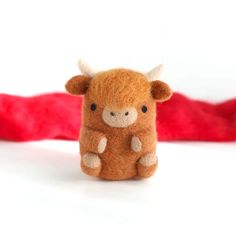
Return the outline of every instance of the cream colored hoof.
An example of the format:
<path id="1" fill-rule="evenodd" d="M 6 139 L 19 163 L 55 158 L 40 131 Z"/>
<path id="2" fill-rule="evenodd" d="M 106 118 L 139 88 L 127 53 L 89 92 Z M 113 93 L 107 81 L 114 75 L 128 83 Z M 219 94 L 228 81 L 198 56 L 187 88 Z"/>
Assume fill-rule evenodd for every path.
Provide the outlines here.
<path id="1" fill-rule="evenodd" d="M 140 152 L 142 148 L 142 144 L 139 138 L 135 136 L 133 136 L 131 142 L 131 149 L 135 152 Z"/>
<path id="2" fill-rule="evenodd" d="M 85 166 L 91 168 L 97 168 L 101 166 L 101 161 L 98 155 L 91 153 L 87 153 L 82 156 L 82 161 Z"/>
<path id="3" fill-rule="evenodd" d="M 103 137 L 100 141 L 98 145 L 98 153 L 100 153 L 100 154 L 104 152 L 107 144 L 107 138 L 105 137 Z"/>
<path id="4" fill-rule="evenodd" d="M 157 163 L 157 157 L 156 155 L 152 153 L 149 153 L 145 155 L 139 159 L 139 163 L 144 166 L 147 167 L 151 166 Z"/>

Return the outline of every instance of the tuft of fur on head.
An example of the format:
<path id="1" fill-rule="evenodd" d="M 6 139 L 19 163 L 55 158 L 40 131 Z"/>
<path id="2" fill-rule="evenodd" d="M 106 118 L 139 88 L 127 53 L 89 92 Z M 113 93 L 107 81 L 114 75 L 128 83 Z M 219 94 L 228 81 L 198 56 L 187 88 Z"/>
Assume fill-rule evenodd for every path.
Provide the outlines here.
<path id="1" fill-rule="evenodd" d="M 98 73 L 91 81 L 88 91 L 87 95 L 93 100 L 93 99 L 103 106 L 116 107 L 116 108 L 129 107 L 134 106 L 146 100 L 151 97 L 151 87 L 149 82 L 147 78 L 141 73 L 126 69 L 113 69 L 107 71 Z"/>

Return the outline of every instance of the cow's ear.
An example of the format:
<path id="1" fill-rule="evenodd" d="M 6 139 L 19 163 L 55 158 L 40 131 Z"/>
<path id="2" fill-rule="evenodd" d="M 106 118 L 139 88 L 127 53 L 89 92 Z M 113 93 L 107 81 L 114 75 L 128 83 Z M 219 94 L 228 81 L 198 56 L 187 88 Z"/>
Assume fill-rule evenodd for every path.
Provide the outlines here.
<path id="1" fill-rule="evenodd" d="M 80 75 L 72 77 L 70 80 L 68 80 L 65 86 L 66 90 L 71 94 L 76 95 L 81 95 L 85 94 L 89 86 L 90 82 L 92 78 L 87 76 L 81 75 Z"/>
<path id="2" fill-rule="evenodd" d="M 150 82 L 151 84 L 151 89 L 152 97 L 158 102 L 163 102 L 169 100 L 172 95 L 172 93 L 171 89 L 168 84 L 159 80 L 157 80 Z"/>

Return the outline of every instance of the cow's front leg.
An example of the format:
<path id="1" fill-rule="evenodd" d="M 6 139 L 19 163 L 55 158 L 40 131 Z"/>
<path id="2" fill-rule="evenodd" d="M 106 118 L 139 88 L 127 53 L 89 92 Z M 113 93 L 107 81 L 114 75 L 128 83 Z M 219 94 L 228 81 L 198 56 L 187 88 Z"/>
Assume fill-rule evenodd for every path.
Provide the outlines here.
<path id="1" fill-rule="evenodd" d="M 107 139 L 103 133 L 89 129 L 89 128 L 84 127 L 81 129 L 80 142 L 80 147 L 82 151 L 81 164 L 82 171 L 89 175 L 94 176 L 99 176 L 99 175 L 101 171 L 101 161 L 99 155 L 100 154 L 101 154 L 105 151 L 107 144 Z"/>
<path id="2" fill-rule="evenodd" d="M 96 154 L 92 153 L 86 153 L 82 156 L 81 161 L 81 167 L 84 173 L 91 176 L 99 176 L 101 169 L 101 161 L 100 157 Z"/>
<path id="3" fill-rule="evenodd" d="M 146 178 L 150 177 L 154 174 L 156 169 L 158 165 L 158 160 L 156 155 L 154 154 L 156 153 L 149 153 L 143 156 L 138 160 L 137 167 L 138 177 Z"/>

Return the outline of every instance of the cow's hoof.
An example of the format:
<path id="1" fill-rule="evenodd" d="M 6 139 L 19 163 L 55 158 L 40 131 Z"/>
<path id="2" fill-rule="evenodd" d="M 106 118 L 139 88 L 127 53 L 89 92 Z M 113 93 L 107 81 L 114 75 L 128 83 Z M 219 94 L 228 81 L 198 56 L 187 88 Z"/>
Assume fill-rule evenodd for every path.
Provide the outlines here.
<path id="1" fill-rule="evenodd" d="M 152 153 L 149 153 L 140 158 L 137 164 L 137 167 L 138 177 L 145 178 L 151 177 L 155 172 L 157 168 L 158 164 L 158 161 L 156 155 Z"/>
<path id="2" fill-rule="evenodd" d="M 99 176 L 101 169 L 101 161 L 98 155 L 91 153 L 87 153 L 83 155 L 81 161 L 81 167 L 84 173 L 91 176 Z"/>

